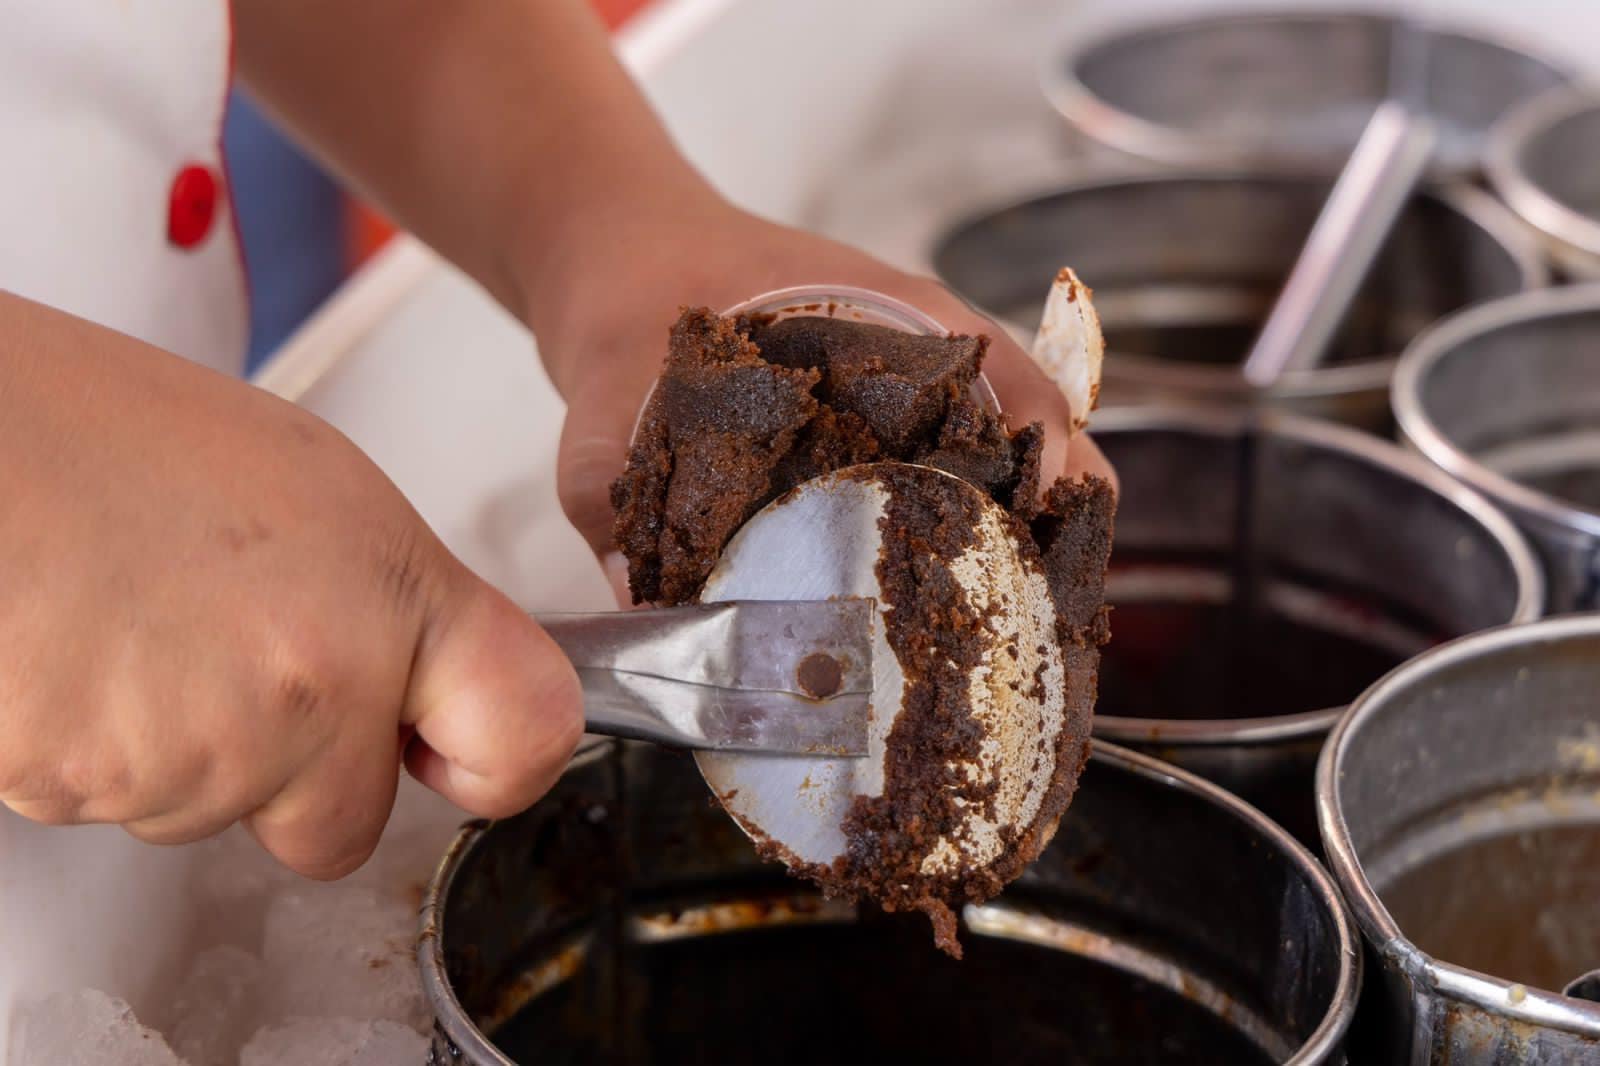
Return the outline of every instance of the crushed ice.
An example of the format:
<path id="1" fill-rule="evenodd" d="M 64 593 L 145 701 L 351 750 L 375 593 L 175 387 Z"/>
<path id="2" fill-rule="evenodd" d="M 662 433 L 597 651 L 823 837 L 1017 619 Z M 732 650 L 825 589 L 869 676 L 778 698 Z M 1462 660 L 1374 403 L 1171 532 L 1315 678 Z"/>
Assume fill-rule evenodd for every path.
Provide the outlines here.
<path id="1" fill-rule="evenodd" d="M 239 828 L 195 847 L 201 852 L 194 881 L 195 942 L 186 968 L 159 1017 L 139 1019 L 125 1001 L 94 989 L 65 993 L 17 1009 L 8 1062 L 18 1066 L 324 1066 L 387 1066 L 425 1061 L 431 1023 L 414 960 L 418 907 L 427 880 L 463 815 L 410 781 L 404 781 L 388 831 L 373 858 L 351 877 L 336 883 L 306 882 L 278 866 Z"/>

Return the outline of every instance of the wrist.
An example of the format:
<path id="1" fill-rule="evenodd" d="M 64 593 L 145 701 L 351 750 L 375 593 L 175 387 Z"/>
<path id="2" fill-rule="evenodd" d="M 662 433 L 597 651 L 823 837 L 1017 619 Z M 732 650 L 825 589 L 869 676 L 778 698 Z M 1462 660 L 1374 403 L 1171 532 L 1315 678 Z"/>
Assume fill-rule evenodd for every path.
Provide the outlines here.
<path id="1" fill-rule="evenodd" d="M 612 361 L 621 355 L 608 342 L 607 330 L 624 327 L 625 320 L 657 313 L 671 318 L 680 303 L 693 301 L 703 286 L 692 280 L 704 265 L 709 250 L 695 243 L 697 235 L 723 231 L 738 213 L 692 171 L 650 182 L 647 189 L 634 177 L 624 187 L 591 188 L 569 199 L 570 206 L 557 217 L 528 221 L 515 236 L 511 272 L 516 302 L 513 308 L 537 337 L 545 367 L 558 391 L 569 397 L 587 375 L 616 373 L 615 365 L 592 357 L 594 352 L 610 351 Z M 659 345 L 646 354 L 653 365 L 659 362 L 666 336 L 664 327 Z"/>

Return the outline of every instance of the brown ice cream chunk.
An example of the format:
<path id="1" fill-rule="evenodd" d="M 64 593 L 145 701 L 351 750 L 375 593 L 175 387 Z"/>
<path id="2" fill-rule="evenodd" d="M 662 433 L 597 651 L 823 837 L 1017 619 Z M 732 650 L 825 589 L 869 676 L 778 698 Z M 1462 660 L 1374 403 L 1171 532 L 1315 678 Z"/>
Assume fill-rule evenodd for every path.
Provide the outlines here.
<path id="1" fill-rule="evenodd" d="M 803 482 L 832 471 L 882 458 L 877 439 L 863 420 L 856 416 L 822 406 L 798 436 L 793 447 L 774 471 L 770 489 L 773 498 Z"/>
<path id="2" fill-rule="evenodd" d="M 970 397 L 965 396 L 952 405 L 932 447 L 923 447 L 912 457 L 912 461 L 943 470 L 975 485 L 1004 506 L 1009 506 L 1026 475 L 1032 477 L 1023 494 L 1037 494 L 1037 451 L 1042 445 L 1042 426 L 1034 422 L 1013 436 L 1001 420 L 980 408 Z"/>
<path id="3" fill-rule="evenodd" d="M 1041 500 L 1043 428 L 1036 423 L 1015 432 L 970 396 L 988 343 L 984 337 L 921 337 L 842 319 L 728 320 L 702 310 L 685 312 L 674 330 L 667 365 L 640 427 L 625 473 L 613 487 L 617 542 L 627 557 L 635 600 L 672 604 L 692 601 L 728 539 L 759 507 L 803 480 L 862 463 L 890 458 L 934 467 L 966 480 L 1007 509 L 1020 551 L 1042 569 L 1056 610 L 1068 705 L 1053 750 L 1038 753 L 1052 768 L 1049 786 L 1031 824 L 1011 827 L 1004 860 L 951 877 L 926 877 L 921 866 L 933 842 L 948 837 L 969 807 L 992 802 L 952 772 L 984 739 L 965 696 L 985 620 L 948 580 L 949 562 L 965 549 L 973 517 L 959 513 L 959 497 L 901 500 L 887 514 L 879 582 L 891 606 L 889 640 L 906 674 L 905 702 L 888 738 L 883 795 L 858 798 L 844 825 L 849 852 L 830 868 L 789 864 L 834 894 L 871 896 L 890 909 L 919 909 L 931 916 L 941 948 L 956 954 L 955 908 L 994 896 L 1045 848 L 1072 796 L 1087 754 L 1100 646 L 1110 635 L 1103 595 L 1114 508 L 1111 486 L 1100 480 L 1058 481 Z M 768 845 L 763 854 L 790 859 Z"/>
<path id="4" fill-rule="evenodd" d="M 749 336 L 767 361 L 787 367 L 819 369 L 824 374 L 819 398 L 832 409 L 857 416 L 866 423 L 887 458 L 910 459 L 915 449 L 936 433 L 954 402 L 964 397 L 978 374 L 987 344 L 987 338 L 920 336 L 882 326 L 832 318 L 800 317 L 753 325 Z"/>
<path id="5" fill-rule="evenodd" d="M 1057 609 L 1058 633 L 1065 661 L 1066 696 L 1062 726 L 1051 751 L 1039 753 L 1055 768 L 1035 816 L 1028 824 L 1009 826 L 1003 858 L 991 865 L 964 870 L 957 882 L 929 877 L 922 862 L 939 839 L 960 834 L 969 810 L 993 807 L 994 779 L 980 787 L 966 771 L 988 737 L 973 718 L 967 678 L 983 661 L 989 620 L 951 579 L 950 564 L 971 546 L 977 517 L 957 493 L 896 493 L 885 516 L 884 547 L 878 570 L 880 584 L 892 607 L 887 637 L 906 673 L 906 695 L 888 741 L 883 796 L 858 798 L 844 825 L 851 850 L 825 884 L 878 899 L 887 909 L 922 909 L 933 921 L 940 948 L 959 957 L 953 907 L 992 898 L 1034 861 L 1049 842 L 1070 802 L 1088 755 L 1099 647 L 1108 637 L 1103 591 L 1115 499 L 1108 482 L 1092 478 L 1081 481 L 1058 480 L 1048 495 L 1042 519 L 1049 544 L 1042 553 L 1022 521 L 1012 518 L 1018 549 L 1027 566 L 1040 566 Z"/>
<path id="6" fill-rule="evenodd" d="M 612 487 L 616 537 L 630 564 L 630 581 L 636 601 L 682 602 L 694 597 L 730 537 L 768 498 L 772 475 L 818 409 L 811 392 L 820 377 L 817 371 L 791 370 L 769 364 L 730 321 L 703 309 L 684 312 L 672 331 L 666 365 L 641 422 L 625 473 Z"/>
<path id="7" fill-rule="evenodd" d="M 1105 570 L 1111 547 L 1116 497 L 1110 483 L 1101 478 L 1087 477 L 1080 480 L 1057 479 L 1047 494 L 1042 511 L 1031 523 L 1031 534 L 1040 551 L 1056 608 L 1062 644 L 1096 648 L 1110 640 L 1109 609 L 1104 602 Z"/>
<path id="8" fill-rule="evenodd" d="M 880 459 L 900 459 L 940 467 L 1008 500 L 1023 456 L 1001 418 L 978 407 L 969 394 L 987 348 L 987 338 L 918 336 L 871 324 L 829 318 L 727 319 L 702 308 L 684 311 L 672 331 L 668 358 L 638 430 L 625 472 L 612 487 L 615 538 L 628 563 L 635 602 L 681 603 L 694 597 L 727 540 L 759 507 L 795 485 L 826 472 Z"/>

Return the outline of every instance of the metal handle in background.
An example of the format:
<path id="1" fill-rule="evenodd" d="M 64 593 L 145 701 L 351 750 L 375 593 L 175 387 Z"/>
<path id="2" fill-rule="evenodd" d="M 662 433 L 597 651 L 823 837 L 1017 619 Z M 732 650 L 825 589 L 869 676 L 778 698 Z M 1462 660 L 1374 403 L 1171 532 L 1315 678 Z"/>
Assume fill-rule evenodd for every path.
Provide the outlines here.
<path id="1" fill-rule="evenodd" d="M 744 602 L 593 614 L 539 614 L 534 616 L 576 666 L 584 694 L 586 725 L 590 732 L 688 748 L 778 754 L 865 756 L 872 695 L 872 599 L 842 599 L 818 602 Z"/>
<path id="2" fill-rule="evenodd" d="M 1243 366 L 1244 377 L 1254 388 L 1269 389 L 1284 373 L 1311 369 L 1321 360 L 1338 325 L 1342 322 L 1377 254 L 1428 165 L 1436 138 L 1435 123 L 1408 105 L 1392 98 L 1378 107 L 1335 184 L 1282 291 Z"/>
<path id="3" fill-rule="evenodd" d="M 1600 1003 L 1600 969 L 1596 969 L 1577 978 L 1567 984 L 1562 990 L 1562 994 L 1570 998 L 1587 1000 Z"/>

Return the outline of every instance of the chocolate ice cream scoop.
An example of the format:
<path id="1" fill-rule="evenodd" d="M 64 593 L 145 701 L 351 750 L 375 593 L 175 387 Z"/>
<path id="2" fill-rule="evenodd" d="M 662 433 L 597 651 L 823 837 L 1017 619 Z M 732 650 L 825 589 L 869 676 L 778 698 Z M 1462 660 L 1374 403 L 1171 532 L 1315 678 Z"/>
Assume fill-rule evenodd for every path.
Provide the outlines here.
<path id="1" fill-rule="evenodd" d="M 919 909 L 931 916 L 940 946 L 957 956 L 955 908 L 993 897 L 1041 852 L 1071 798 L 1087 752 L 1100 645 L 1108 638 L 1103 594 L 1114 501 L 1110 485 L 1100 479 L 1060 480 L 1041 493 L 1043 426 L 1010 426 L 981 376 L 988 338 L 950 335 L 909 307 L 867 293 L 859 303 L 792 291 L 723 314 L 686 308 L 674 327 L 666 364 L 636 428 L 625 471 L 612 487 L 615 529 L 636 601 L 658 604 L 865 597 L 877 602 L 872 711 L 866 758 L 780 760 L 700 753 L 701 769 L 724 805 L 770 856 L 837 895 L 870 896 L 888 909 Z M 1094 403 L 1101 346 L 1089 292 L 1066 270 L 1052 292 L 1034 358 L 1067 398 L 1077 427 Z"/>
<path id="2" fill-rule="evenodd" d="M 1039 436 L 1029 429 L 1013 437 L 999 416 L 998 402 L 980 370 L 988 339 L 951 336 L 935 321 L 907 305 L 863 289 L 803 287 L 763 295 L 719 315 L 706 308 L 685 309 L 671 331 L 665 365 L 637 420 L 625 473 L 611 486 L 617 544 L 629 562 L 629 581 L 636 603 L 676 604 L 692 599 L 733 531 L 767 501 L 819 473 L 882 458 L 943 467 L 1007 498 L 1030 472 L 1029 457 L 1038 453 Z"/>

